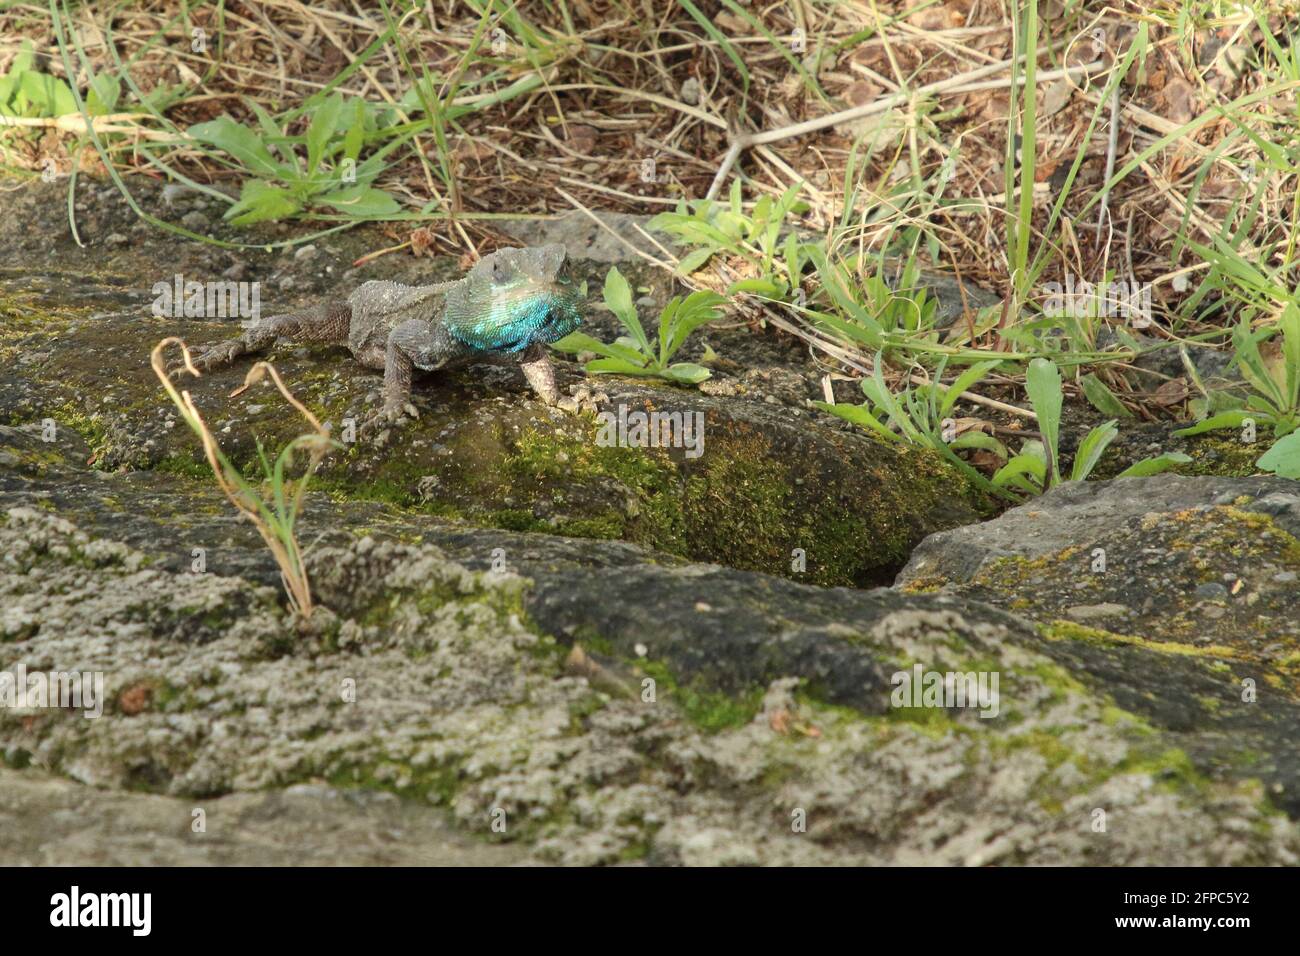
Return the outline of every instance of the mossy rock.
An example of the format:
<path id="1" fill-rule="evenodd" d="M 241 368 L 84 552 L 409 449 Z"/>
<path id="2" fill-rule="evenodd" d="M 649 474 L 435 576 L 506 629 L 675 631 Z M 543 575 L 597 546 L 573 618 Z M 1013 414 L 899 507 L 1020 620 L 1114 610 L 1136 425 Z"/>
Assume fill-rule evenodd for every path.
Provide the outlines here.
<path id="1" fill-rule="evenodd" d="M 926 540 L 899 578 L 902 591 L 937 592 L 1002 606 L 1039 623 L 1044 651 L 1090 684 L 1161 729 L 1187 735 L 1186 748 L 1199 765 L 1230 772 L 1244 750 L 1259 755 L 1251 764 L 1291 814 L 1300 812 L 1300 563 L 1300 483 L 1282 478 L 1160 477 L 1067 485 L 974 530 L 961 529 Z"/>
<path id="2" fill-rule="evenodd" d="M 341 498 L 375 500 L 486 526 L 636 542 L 666 553 L 830 585 L 888 585 L 917 542 L 933 532 L 978 520 L 992 510 L 991 502 L 933 455 L 836 427 L 808 410 L 666 386 L 603 380 L 602 414 L 669 412 L 704 416 L 698 453 L 685 447 L 624 447 L 602 444 L 597 413 L 569 414 L 535 402 L 513 367 L 477 366 L 416 381 L 416 400 L 423 408 L 420 420 L 390 430 L 385 443 L 360 440 L 324 461 L 316 486 Z M 109 318 L 84 323 L 43 343 L 48 355 L 32 374 L 31 391 L 41 396 L 14 417 L 31 422 L 50 418 L 81 436 L 101 469 L 155 469 L 210 482 L 198 440 L 178 417 L 147 364 L 151 346 L 174 329 L 158 318 Z M 305 430 L 305 423 L 267 386 L 230 398 L 251 363 L 243 363 L 185 383 L 226 455 L 250 476 L 259 476 L 258 443 L 272 452 Z M 290 389 L 340 436 L 349 438 L 347 423 L 365 420 L 377 395 L 380 377 L 358 366 L 344 348 L 282 348 L 272 356 Z M 187 333 L 195 346 L 220 336 L 222 330 L 209 322 Z M 580 370 L 561 363 L 561 383 L 579 382 Z"/>

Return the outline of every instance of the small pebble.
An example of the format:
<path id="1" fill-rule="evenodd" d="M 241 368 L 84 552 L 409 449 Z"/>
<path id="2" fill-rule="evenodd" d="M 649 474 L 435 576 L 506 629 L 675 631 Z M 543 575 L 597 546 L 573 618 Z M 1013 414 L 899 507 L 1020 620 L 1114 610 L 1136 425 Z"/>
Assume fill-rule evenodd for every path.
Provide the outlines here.
<path id="1" fill-rule="evenodd" d="M 1196 596 L 1204 599 L 1215 600 L 1226 600 L 1229 596 L 1228 590 L 1224 585 L 1217 582 L 1208 582 L 1197 586 L 1195 590 Z"/>

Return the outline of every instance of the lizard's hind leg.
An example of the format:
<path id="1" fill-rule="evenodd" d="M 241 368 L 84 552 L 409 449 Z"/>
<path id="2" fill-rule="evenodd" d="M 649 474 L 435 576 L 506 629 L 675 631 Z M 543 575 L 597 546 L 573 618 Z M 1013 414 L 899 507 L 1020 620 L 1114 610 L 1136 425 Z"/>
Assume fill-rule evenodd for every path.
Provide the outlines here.
<path id="1" fill-rule="evenodd" d="M 216 343 L 193 356 L 193 363 L 200 372 L 210 371 L 229 364 L 242 355 L 264 351 L 279 340 L 335 344 L 347 344 L 352 308 L 347 301 L 323 304 L 295 312 L 272 316 L 258 321 L 237 338 Z"/>

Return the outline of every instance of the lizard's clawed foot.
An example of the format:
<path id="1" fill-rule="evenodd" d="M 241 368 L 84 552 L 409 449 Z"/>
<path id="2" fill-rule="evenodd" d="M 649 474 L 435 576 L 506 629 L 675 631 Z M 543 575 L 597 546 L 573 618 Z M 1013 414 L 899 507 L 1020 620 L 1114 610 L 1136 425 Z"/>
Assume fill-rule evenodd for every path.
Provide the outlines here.
<path id="1" fill-rule="evenodd" d="M 242 342 L 237 339 L 233 339 L 214 344 L 196 353 L 191 353 L 191 363 L 201 373 L 206 373 L 233 363 L 236 358 L 243 354 L 246 350 Z M 179 362 L 168 370 L 169 377 L 177 380 L 185 369 L 184 362 Z"/>
<path id="2" fill-rule="evenodd" d="M 380 409 L 362 422 L 359 428 L 359 435 L 363 438 L 377 437 L 380 444 L 384 444 L 386 434 L 391 427 L 404 425 L 406 422 L 418 419 L 419 415 L 418 409 L 410 402 L 390 402 L 386 401 Z"/>

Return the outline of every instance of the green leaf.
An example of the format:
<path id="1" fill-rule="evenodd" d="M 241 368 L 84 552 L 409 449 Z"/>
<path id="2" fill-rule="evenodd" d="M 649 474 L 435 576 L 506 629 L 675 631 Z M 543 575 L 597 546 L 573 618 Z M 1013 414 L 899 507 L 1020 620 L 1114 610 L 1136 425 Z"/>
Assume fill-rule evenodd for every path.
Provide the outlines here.
<path id="1" fill-rule="evenodd" d="M 641 368 L 647 363 L 647 358 L 634 349 L 615 343 L 605 343 L 591 336 L 581 332 L 573 332 L 554 343 L 552 347 L 567 353 L 577 354 L 587 350 L 609 358 L 620 359 Z"/>
<path id="2" fill-rule="evenodd" d="M 1280 439 L 1258 460 L 1257 465 L 1261 470 L 1270 472 L 1285 478 L 1300 479 L 1300 431 L 1296 431 Z"/>
<path id="3" fill-rule="evenodd" d="M 663 370 L 666 376 L 674 380 L 690 384 L 697 384 L 711 377 L 711 371 L 699 365 L 692 363 L 676 363 Z"/>
<path id="4" fill-rule="evenodd" d="M 677 267 L 677 273 L 684 276 L 692 273 L 702 267 L 712 256 L 717 249 L 711 245 L 696 249 L 689 253 L 681 259 Z"/>
<path id="5" fill-rule="evenodd" d="M 273 178 L 285 178 L 286 173 L 293 176 L 298 171 L 290 171 L 275 161 L 262 141 L 255 132 L 237 123 L 229 117 L 223 115 L 217 119 L 190 127 L 187 132 L 190 137 L 218 148 L 230 154 L 243 166 L 256 174 Z"/>
<path id="6" fill-rule="evenodd" d="M 1193 436 L 1214 430 L 1239 428 L 1246 419 L 1252 417 L 1247 411 L 1230 411 L 1217 414 L 1186 428 L 1175 430 L 1172 434 L 1182 437 Z"/>
<path id="7" fill-rule="evenodd" d="M 951 385 L 947 386 L 940 404 L 940 415 L 946 415 L 960 398 L 961 393 L 967 391 L 991 371 L 1001 364 L 1000 359 L 972 364 L 956 378 Z"/>
<path id="8" fill-rule="evenodd" d="M 1111 420 L 1092 429 L 1080 444 L 1074 459 L 1070 481 L 1084 481 L 1094 468 L 1108 446 L 1118 436 L 1118 428 L 1115 421 Z"/>
<path id="9" fill-rule="evenodd" d="M 319 195 L 316 199 L 346 213 L 359 217 L 379 217 L 396 215 L 402 208 L 392 196 L 375 187 L 359 185 L 347 189 Z"/>
<path id="10" fill-rule="evenodd" d="M 1050 473 L 1054 480 L 1060 476 L 1057 455 L 1062 399 L 1061 381 L 1058 369 L 1052 361 L 1042 358 L 1036 358 L 1030 362 L 1026 374 L 1026 389 L 1038 419 L 1039 430 L 1043 436 L 1048 458 Z"/>
<path id="11" fill-rule="evenodd" d="M 240 199 L 226 210 L 225 216 L 232 224 L 241 226 L 263 221 L 283 219 L 298 212 L 302 206 L 288 191 L 261 180 L 247 180 L 243 185 Z"/>
<path id="12" fill-rule="evenodd" d="M 34 45 L 30 39 L 23 39 L 19 52 L 12 63 L 9 75 L 16 78 L 30 70 L 34 62 Z"/>
<path id="13" fill-rule="evenodd" d="M 1040 492 L 1045 485 L 1046 467 L 1043 459 L 1035 455 L 1023 453 L 1014 457 L 995 473 L 992 479 L 994 485 L 1000 487 L 1014 487 L 1035 494 Z M 1035 478 L 1036 484 L 1026 479 Z"/>
<path id="14" fill-rule="evenodd" d="M 1190 456 L 1180 453 L 1165 453 L 1160 455 L 1137 462 L 1117 475 L 1117 478 L 1150 476 L 1166 471 L 1175 464 L 1185 464 L 1192 460 Z"/>
<path id="15" fill-rule="evenodd" d="M 1285 402 L 1276 382 L 1271 377 L 1258 348 L 1256 337 L 1251 329 L 1249 320 L 1243 317 L 1231 334 L 1236 354 L 1236 364 L 1249 384 L 1275 408 L 1280 410 L 1285 406 Z"/>
<path id="16" fill-rule="evenodd" d="M 314 175 L 324 154 L 329 141 L 333 136 L 343 109 L 343 100 L 341 95 L 335 93 L 327 98 L 317 107 L 309 125 L 306 136 L 308 151 L 307 171 L 309 177 Z"/>
<path id="17" fill-rule="evenodd" d="M 87 111 L 92 115 L 105 115 L 113 112 L 120 98 L 121 92 L 121 85 L 117 77 L 106 74 L 100 74 L 93 77 L 89 85 L 86 98 Z"/>
<path id="18" fill-rule="evenodd" d="M 365 128 L 365 111 L 364 100 L 358 97 L 355 101 L 354 114 L 345 134 L 342 157 L 355 161 L 358 157 L 364 142 Z"/>
<path id="19" fill-rule="evenodd" d="M 1288 408 L 1295 409 L 1300 406 L 1300 309 L 1295 302 L 1288 302 L 1280 318 L 1279 323 L 1283 338 L 1283 359 L 1285 363 L 1286 381 L 1286 391 L 1289 402 Z"/>
<path id="20" fill-rule="evenodd" d="M 605 303 L 628 331 L 648 360 L 653 358 L 655 351 L 651 348 L 638 316 L 632 297 L 631 290 L 626 280 L 616 268 L 612 268 L 607 275 L 604 287 L 604 299 Z"/>
<path id="21" fill-rule="evenodd" d="M 967 449 L 976 449 L 989 451 L 997 455 L 1005 461 L 1008 457 L 1008 452 L 1004 444 L 992 435 L 976 430 L 971 430 L 960 435 L 949 443 L 949 447 L 956 450 Z"/>
<path id="22" fill-rule="evenodd" d="M 1094 373 L 1090 373 L 1082 377 L 1080 382 L 1084 396 L 1100 413 L 1117 418 L 1133 418 L 1132 414 L 1124 404 L 1117 398 L 1109 387 Z"/>
<path id="23" fill-rule="evenodd" d="M 20 77 L 18 85 L 21 91 L 38 111 L 39 115 L 53 117 L 76 113 L 78 109 L 72 91 L 64 81 L 58 78 L 37 72 L 24 72 Z"/>
<path id="24" fill-rule="evenodd" d="M 916 425 L 889 389 L 882 372 L 883 358 L 881 354 L 876 353 L 872 375 L 862 379 L 861 388 L 875 410 L 883 410 L 892 425 L 911 441 L 917 444 L 928 444 L 928 438 Z"/>
<path id="25" fill-rule="evenodd" d="M 844 403 L 830 403 L 815 401 L 814 406 L 828 413 L 865 428 L 890 441 L 900 441 L 899 436 L 876 418 L 864 406 Z"/>
<path id="26" fill-rule="evenodd" d="M 701 326 L 717 320 L 720 316 L 718 309 L 726 300 L 713 291 L 701 290 L 692 293 L 679 303 L 675 298 L 661 315 L 659 332 L 661 355 L 659 364 L 666 364 L 681 347 L 692 332 Z"/>
<path id="27" fill-rule="evenodd" d="M 271 114 L 259 103 L 254 99 L 244 97 L 243 102 L 254 113 L 262 132 L 263 141 L 269 143 L 282 141 L 285 137 L 284 130 Z M 296 166 L 296 157 L 292 157 L 291 151 L 287 144 L 280 147 L 281 155 L 289 151 L 293 161 Z"/>
<path id="28" fill-rule="evenodd" d="M 740 280 L 733 283 L 727 289 L 727 295 L 734 295 L 738 293 L 750 293 L 773 299 L 784 299 L 788 288 L 785 282 L 775 277 L 765 277 Z"/>
<path id="29" fill-rule="evenodd" d="M 589 361 L 584 367 L 589 374 L 608 373 L 645 377 L 651 377 L 659 375 L 659 370 L 639 365 L 617 358 L 603 358 Z"/>

